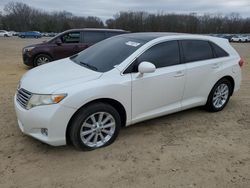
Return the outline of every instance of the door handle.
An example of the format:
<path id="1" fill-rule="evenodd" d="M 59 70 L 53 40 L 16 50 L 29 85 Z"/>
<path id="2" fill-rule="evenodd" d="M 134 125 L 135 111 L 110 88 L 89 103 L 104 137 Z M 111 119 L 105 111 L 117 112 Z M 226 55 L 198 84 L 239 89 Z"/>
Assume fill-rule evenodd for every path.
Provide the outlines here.
<path id="1" fill-rule="evenodd" d="M 184 72 L 182 71 L 177 71 L 175 75 L 173 76 L 176 77 L 180 77 L 184 76 Z"/>

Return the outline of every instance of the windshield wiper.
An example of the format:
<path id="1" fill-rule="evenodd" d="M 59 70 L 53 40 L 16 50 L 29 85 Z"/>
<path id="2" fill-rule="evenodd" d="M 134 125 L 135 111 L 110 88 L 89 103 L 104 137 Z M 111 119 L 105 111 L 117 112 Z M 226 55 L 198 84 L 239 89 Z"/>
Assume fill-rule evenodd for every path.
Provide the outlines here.
<path id="1" fill-rule="evenodd" d="M 97 71 L 98 70 L 97 67 L 94 66 L 83 62 L 80 62 L 80 64 L 92 70 Z"/>

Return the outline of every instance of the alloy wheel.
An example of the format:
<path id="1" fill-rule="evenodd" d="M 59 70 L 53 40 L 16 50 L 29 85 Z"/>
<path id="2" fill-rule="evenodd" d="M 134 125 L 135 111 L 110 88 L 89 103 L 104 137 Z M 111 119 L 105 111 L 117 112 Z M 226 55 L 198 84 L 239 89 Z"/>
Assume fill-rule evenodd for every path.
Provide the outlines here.
<path id="1" fill-rule="evenodd" d="M 86 119 L 82 125 L 80 131 L 80 137 L 83 143 L 87 146 L 93 148 L 97 148 L 102 146 L 110 140 L 114 134 L 115 133 L 116 125 L 114 117 L 109 113 L 105 112 L 98 112 L 93 114 L 86 118 Z"/>
<path id="2" fill-rule="evenodd" d="M 38 66 L 41 65 L 45 64 L 50 62 L 50 60 L 46 57 L 42 56 L 37 59 L 37 64 Z"/>
<path id="3" fill-rule="evenodd" d="M 213 106 L 218 109 L 224 106 L 228 99 L 229 95 L 229 88 L 227 84 L 222 83 L 222 84 L 219 85 L 216 89 L 213 96 Z"/>

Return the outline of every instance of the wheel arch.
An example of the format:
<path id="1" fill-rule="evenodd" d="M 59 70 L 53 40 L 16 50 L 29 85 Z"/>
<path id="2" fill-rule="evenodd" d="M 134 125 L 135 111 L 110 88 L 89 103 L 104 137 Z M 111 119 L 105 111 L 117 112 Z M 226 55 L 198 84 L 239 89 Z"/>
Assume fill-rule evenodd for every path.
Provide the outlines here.
<path id="1" fill-rule="evenodd" d="M 232 76 L 228 75 L 226 76 L 221 77 L 223 78 L 218 79 L 218 81 L 214 84 L 210 90 L 210 91 L 207 97 L 207 102 L 209 97 L 209 96 L 213 89 L 216 84 L 220 81 L 224 79 L 227 79 L 232 85 L 232 90 L 230 94 L 230 96 L 232 96 L 234 91 L 235 83 L 235 82 Z"/>
<path id="2" fill-rule="evenodd" d="M 226 76 L 225 76 L 218 80 L 219 81 L 223 79 L 227 79 L 232 85 L 232 90 L 230 94 L 232 96 L 234 92 L 235 84 L 235 82 L 232 76 L 228 75 Z"/>
<path id="3" fill-rule="evenodd" d="M 69 121 L 66 130 L 66 142 L 69 143 L 70 143 L 70 138 L 69 134 L 71 126 L 71 123 L 73 119 L 79 112 L 82 108 L 84 108 L 89 105 L 99 102 L 105 103 L 110 105 L 116 109 L 119 114 L 121 118 L 122 123 L 122 127 L 125 127 L 126 125 L 127 118 L 127 114 L 124 106 L 118 101 L 114 99 L 108 98 L 100 98 L 88 102 L 80 107 L 72 116 Z"/>

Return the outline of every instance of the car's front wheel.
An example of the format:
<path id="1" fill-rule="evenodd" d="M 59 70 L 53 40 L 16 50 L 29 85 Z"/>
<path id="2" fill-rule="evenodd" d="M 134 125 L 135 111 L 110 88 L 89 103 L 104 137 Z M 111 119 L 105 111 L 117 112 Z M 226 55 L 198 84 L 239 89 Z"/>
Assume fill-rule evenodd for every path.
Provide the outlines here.
<path id="1" fill-rule="evenodd" d="M 226 79 L 221 79 L 221 80 L 217 82 L 211 91 L 208 98 L 207 102 L 206 107 L 209 111 L 216 112 L 220 111 L 225 107 L 229 100 L 232 92 L 232 85 L 230 81 Z"/>
<path id="2" fill-rule="evenodd" d="M 34 66 L 38 66 L 48 63 L 52 61 L 52 59 L 49 55 L 45 54 L 39 54 L 41 55 L 37 55 L 34 61 Z"/>
<path id="3" fill-rule="evenodd" d="M 71 122 L 70 132 L 70 138 L 73 145 L 77 148 L 83 150 L 91 150 L 109 145 L 114 142 L 120 130 L 121 124 L 121 119 L 119 114 L 115 108 L 108 104 L 104 103 L 95 103 L 81 109 L 73 118 Z"/>

